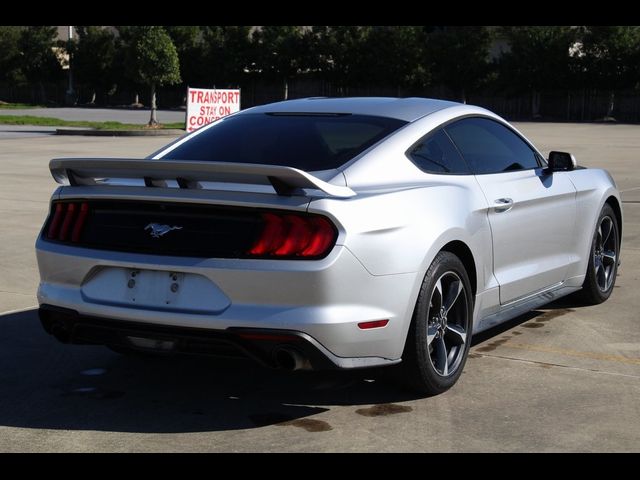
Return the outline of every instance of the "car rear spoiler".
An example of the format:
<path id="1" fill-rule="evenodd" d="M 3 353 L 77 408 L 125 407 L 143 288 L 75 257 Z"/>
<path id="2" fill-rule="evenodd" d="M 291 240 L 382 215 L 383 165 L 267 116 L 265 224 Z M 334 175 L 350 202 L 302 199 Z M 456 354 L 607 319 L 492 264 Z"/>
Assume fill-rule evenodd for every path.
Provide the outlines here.
<path id="1" fill-rule="evenodd" d="M 156 159 L 69 158 L 59 158 L 50 161 L 49 166 L 52 175 L 56 182 L 73 186 L 102 184 L 99 180 L 116 178 L 131 179 L 143 179 L 147 187 L 166 187 L 166 180 L 176 180 L 180 188 L 198 188 L 198 182 L 203 181 L 267 185 L 271 184 L 278 195 L 288 196 L 299 193 L 304 194 L 300 189 L 312 189 L 319 190 L 332 197 L 347 198 L 355 195 L 354 191 L 348 187 L 330 184 L 299 169 L 284 166 L 196 161 L 179 161 Z"/>

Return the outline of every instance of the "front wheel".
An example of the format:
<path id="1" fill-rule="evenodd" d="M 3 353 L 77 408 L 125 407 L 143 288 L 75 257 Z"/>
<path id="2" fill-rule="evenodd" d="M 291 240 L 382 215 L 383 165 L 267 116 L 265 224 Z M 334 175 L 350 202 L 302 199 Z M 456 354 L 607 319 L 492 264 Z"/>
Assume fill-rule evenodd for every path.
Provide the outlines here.
<path id="1" fill-rule="evenodd" d="M 605 204 L 600 214 L 592 240 L 586 277 L 582 287 L 581 295 L 584 302 L 590 304 L 598 304 L 607 300 L 611 294 L 616 280 L 619 257 L 619 228 L 616 216 L 610 204 Z"/>
<path id="2" fill-rule="evenodd" d="M 427 271 L 419 294 L 407 340 L 403 357 L 403 362 L 406 380 L 417 391 L 430 395 L 442 393 L 452 387 L 461 375 L 469 350 L 472 332 L 473 296 L 468 275 L 460 259 L 450 252 L 439 252 Z"/>

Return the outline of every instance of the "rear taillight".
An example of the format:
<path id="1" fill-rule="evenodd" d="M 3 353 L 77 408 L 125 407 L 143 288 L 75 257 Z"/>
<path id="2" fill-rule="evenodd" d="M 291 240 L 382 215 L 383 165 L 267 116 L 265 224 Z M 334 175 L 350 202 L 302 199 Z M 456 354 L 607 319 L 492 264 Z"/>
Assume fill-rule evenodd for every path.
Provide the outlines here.
<path id="1" fill-rule="evenodd" d="M 49 239 L 61 241 L 70 241 L 76 243 L 80 240 L 85 222 L 89 212 L 89 206 L 87 202 L 79 203 L 69 202 L 71 203 L 56 203 L 53 216 L 49 224 L 46 237 Z"/>
<path id="2" fill-rule="evenodd" d="M 81 234 L 89 211 L 89 207 L 88 203 L 82 203 L 80 206 L 80 210 L 74 225 L 71 237 L 71 242 L 79 242 Z"/>
<path id="3" fill-rule="evenodd" d="M 52 220 L 51 220 L 47 234 L 47 238 L 52 239 L 56 238 L 58 234 L 60 227 L 65 211 L 65 205 L 61 203 L 57 203 L 55 206 L 55 212 Z"/>
<path id="4" fill-rule="evenodd" d="M 300 215 L 292 213 L 282 214 L 270 212 L 262 215 L 264 226 L 260 235 L 251 249 L 246 253 L 250 256 L 272 258 L 320 258 L 326 256 L 334 245 L 337 237 L 337 231 L 333 224 L 326 218 L 321 216 Z"/>

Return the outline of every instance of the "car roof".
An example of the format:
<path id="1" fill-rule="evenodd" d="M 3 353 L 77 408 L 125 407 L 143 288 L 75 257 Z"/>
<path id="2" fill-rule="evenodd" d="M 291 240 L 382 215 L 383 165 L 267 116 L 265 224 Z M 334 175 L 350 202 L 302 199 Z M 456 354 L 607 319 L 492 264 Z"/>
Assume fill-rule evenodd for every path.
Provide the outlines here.
<path id="1" fill-rule="evenodd" d="M 393 118 L 410 122 L 440 110 L 461 105 L 460 103 L 435 99 L 421 98 L 365 97 L 337 98 L 313 97 L 308 98 L 284 101 L 255 107 L 244 111 L 248 113 L 343 113 L 365 115 L 370 115 Z"/>

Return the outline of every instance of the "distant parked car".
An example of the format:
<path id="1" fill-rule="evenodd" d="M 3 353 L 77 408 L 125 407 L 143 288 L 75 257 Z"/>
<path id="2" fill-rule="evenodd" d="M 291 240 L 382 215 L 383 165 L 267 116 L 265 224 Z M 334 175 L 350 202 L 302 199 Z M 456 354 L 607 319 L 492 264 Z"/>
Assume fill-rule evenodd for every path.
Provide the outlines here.
<path id="1" fill-rule="evenodd" d="M 51 173 L 62 186 L 53 194 L 50 214 L 36 243 L 41 279 L 38 296 L 43 327 L 63 342 L 103 344 L 121 352 L 137 350 L 249 356 L 267 365 L 291 369 L 358 368 L 401 364 L 407 379 L 421 392 L 433 394 L 447 390 L 458 380 L 466 360 L 472 335 L 580 289 L 586 302 L 604 302 L 613 291 L 619 260 L 622 220 L 620 194 L 607 171 L 577 167 L 572 154 L 551 151 L 548 160 L 508 122 L 483 108 L 450 102 L 417 98 L 313 98 L 276 103 L 244 110 L 184 136 L 146 159 L 55 159 L 50 162 Z"/>

